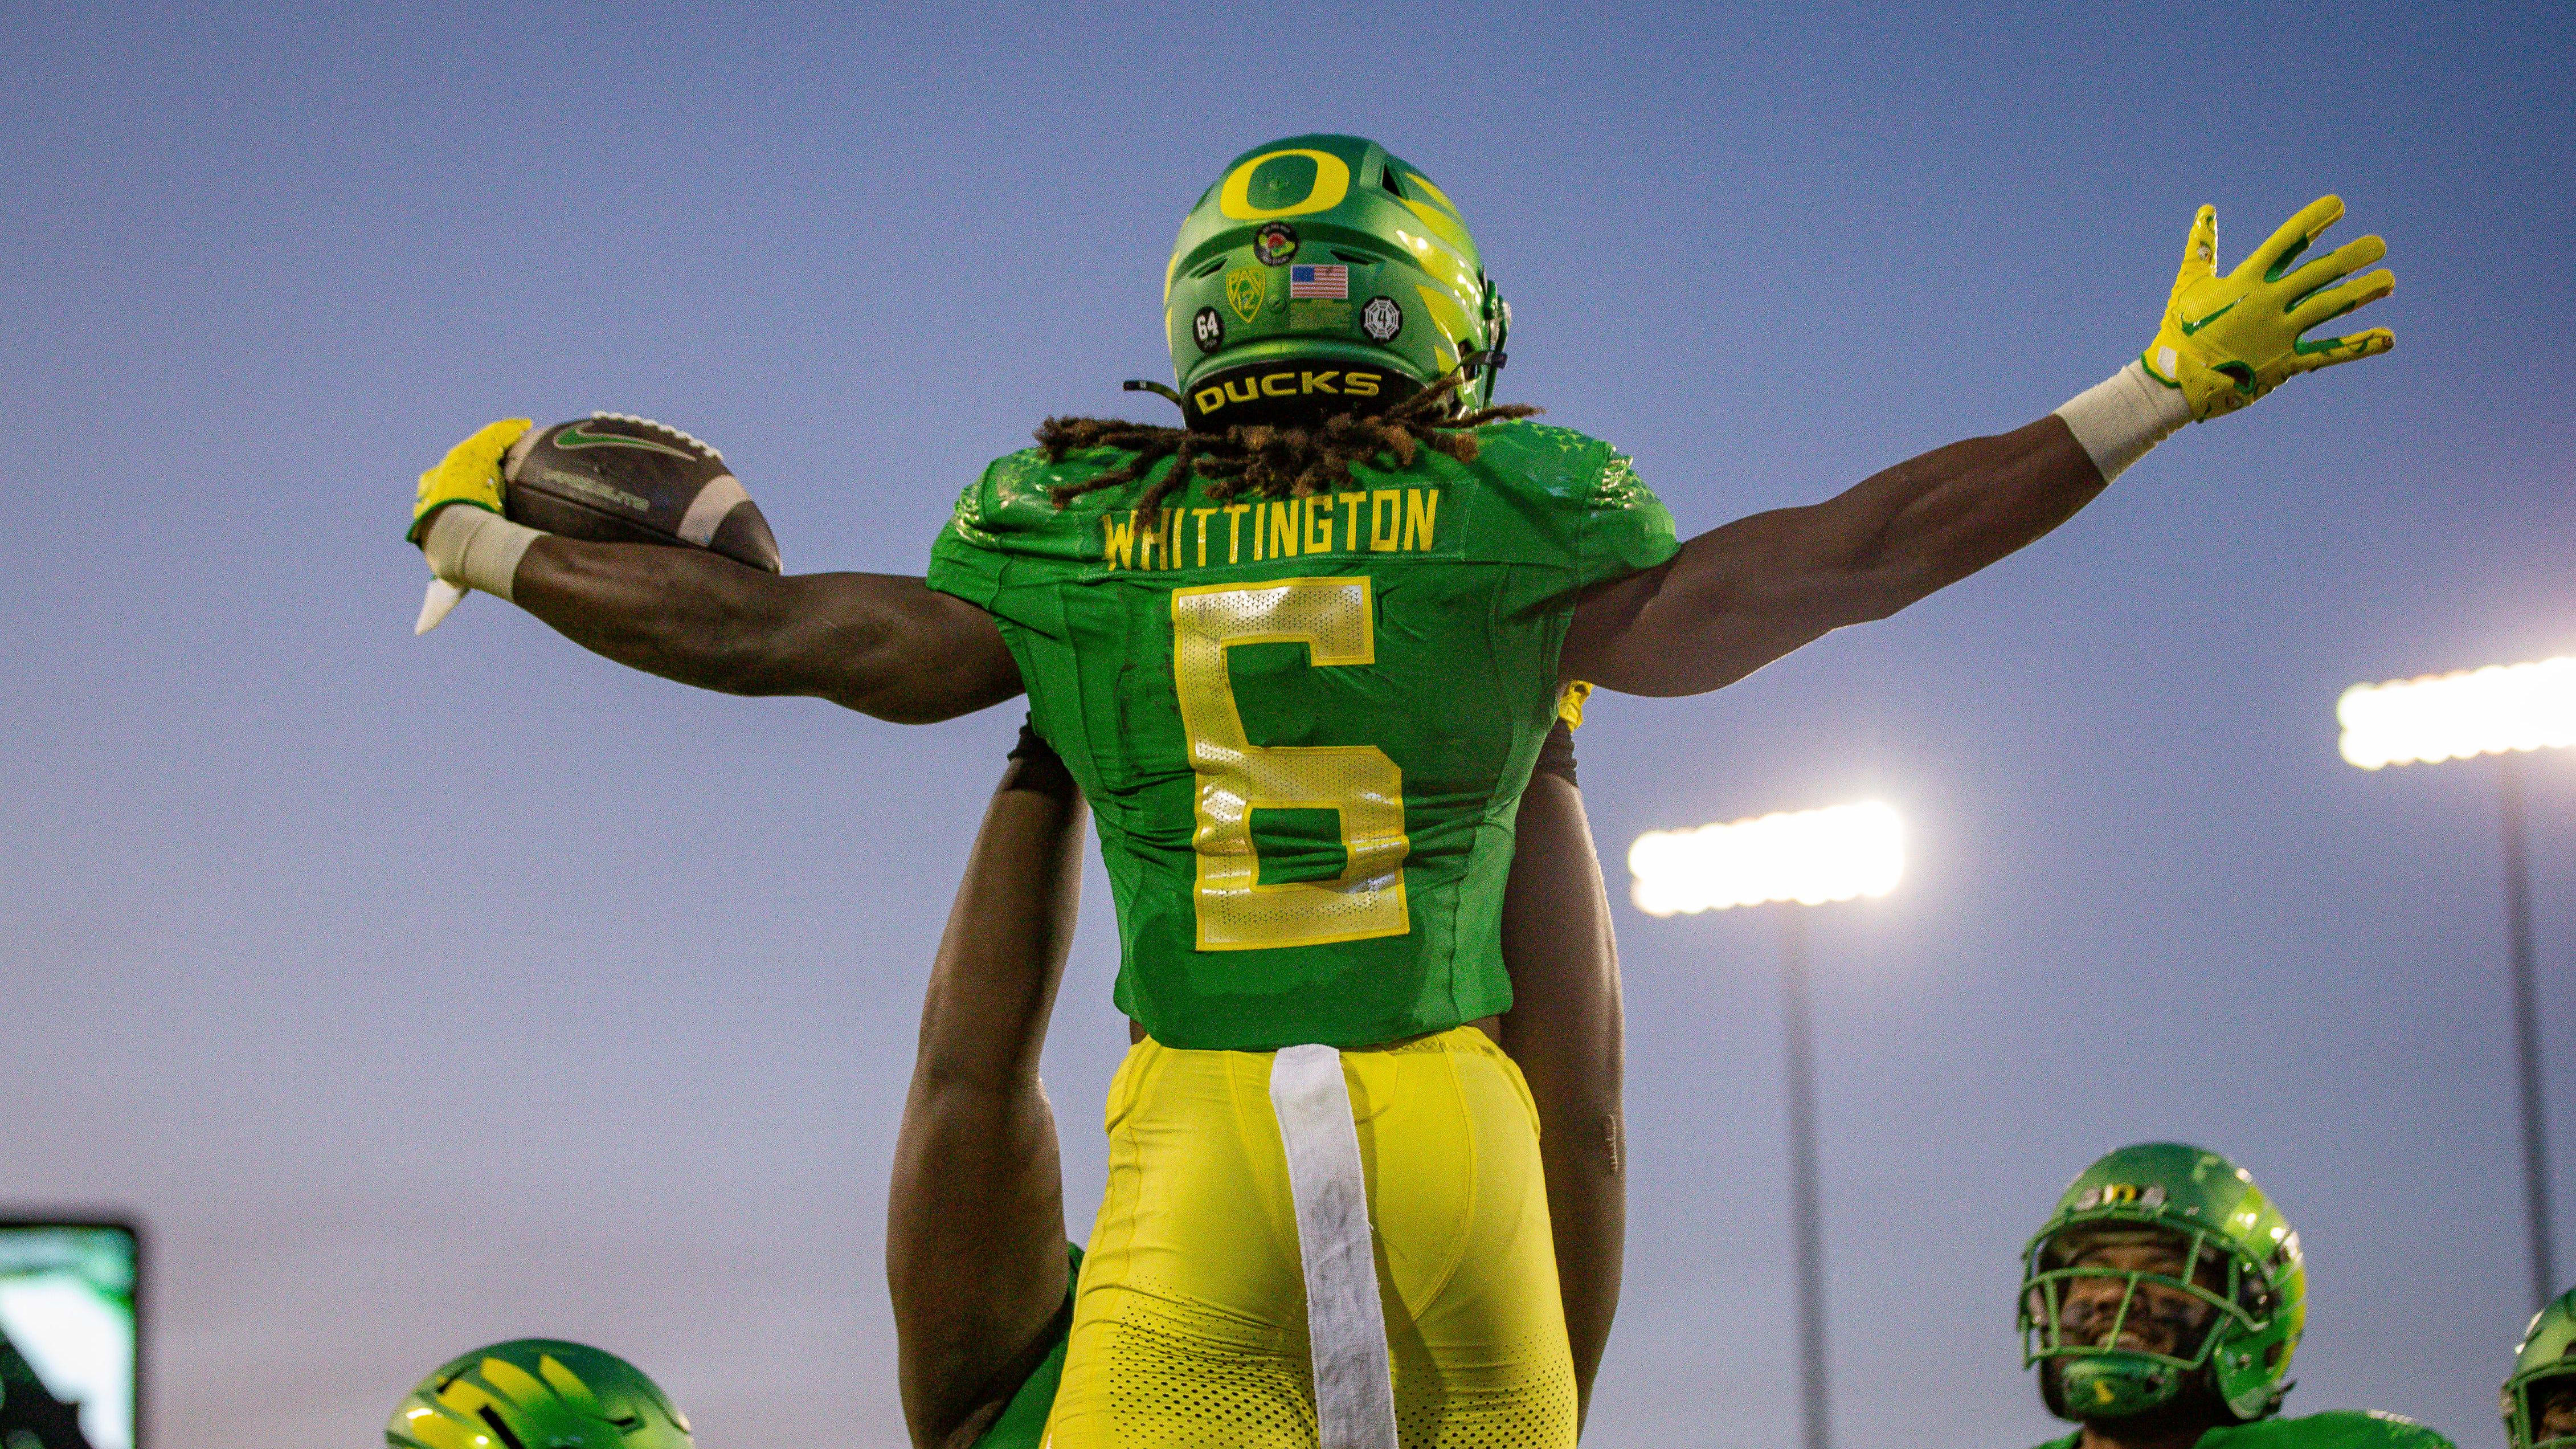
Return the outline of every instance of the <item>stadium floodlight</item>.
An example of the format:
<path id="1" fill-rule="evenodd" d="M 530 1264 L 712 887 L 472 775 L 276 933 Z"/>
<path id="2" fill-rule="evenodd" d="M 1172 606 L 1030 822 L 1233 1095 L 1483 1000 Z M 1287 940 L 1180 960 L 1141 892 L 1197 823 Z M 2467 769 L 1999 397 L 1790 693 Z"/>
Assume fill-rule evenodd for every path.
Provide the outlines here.
<path id="1" fill-rule="evenodd" d="M 1809 906 L 1889 894 L 1904 872 L 1904 831 L 1899 814 L 1882 802 L 1867 801 L 1821 809 L 1779 813 L 1685 830 L 1648 832 L 1635 839 L 1628 854 L 1633 904 L 1658 918 L 1778 902 Z M 1783 1003 L 1798 1339 L 1805 1449 L 1829 1449 L 1818 1135 L 1808 966 L 1802 911 L 1790 911 L 1784 919 Z"/>
<path id="2" fill-rule="evenodd" d="M 1637 838 L 1629 852 L 1633 902 L 1646 913 L 1660 917 L 1773 902 L 1813 905 L 1887 894 L 1898 882 L 1903 870 L 1903 827 L 1897 812 L 1883 803 L 1871 801 L 1814 810 L 1783 813 L 1677 831 L 1650 831 Z"/>
<path id="3" fill-rule="evenodd" d="M 2507 914 L 2509 967 L 2516 1031 L 2529 1258 L 2535 1306 L 2547 1303 L 2558 1287 L 2555 1275 L 2525 814 L 2519 756 L 2530 751 L 2576 745 L 2576 658 L 2557 657 L 2535 662 L 2499 665 L 2407 680 L 2353 685 L 2338 698 L 2339 749 L 2346 762 L 2374 772 L 2390 764 L 2445 761 L 2497 754 Z"/>
<path id="4" fill-rule="evenodd" d="M 2432 762 L 2576 745 L 2576 658 L 2560 657 L 2536 662 L 2482 668 L 2408 680 L 2351 686 L 2337 701 L 2341 756 L 2352 765 L 2373 771 L 2390 764 Z"/>

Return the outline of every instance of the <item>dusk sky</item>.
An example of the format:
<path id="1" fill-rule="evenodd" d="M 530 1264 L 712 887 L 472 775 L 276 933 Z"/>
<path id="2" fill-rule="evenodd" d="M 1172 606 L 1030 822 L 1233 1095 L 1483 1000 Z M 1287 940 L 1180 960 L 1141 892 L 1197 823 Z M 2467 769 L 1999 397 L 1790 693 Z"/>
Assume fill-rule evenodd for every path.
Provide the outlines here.
<path id="1" fill-rule="evenodd" d="M 2193 1140 L 2246 1164 L 2305 1238 L 2312 1308 L 2288 1409 L 2385 1408 L 2482 1447 L 2527 1303 L 2494 760 L 2360 772 L 2337 758 L 2333 704 L 2347 684 L 2575 652 L 2576 8 L 2403 6 L 1411 8 L 1297 6 L 750 8 L 13 7 L 0 128 L 0 432 L 14 507 L 0 550 L 0 1211 L 116 1207 L 147 1224 L 151 1443 L 199 1449 L 374 1444 L 397 1396 L 449 1354 L 536 1333 L 595 1341 L 659 1377 L 714 1449 L 902 1444 L 882 1262 L 884 1187 L 930 952 L 1020 706 L 917 729 L 813 703 L 704 695 L 605 663 L 488 596 L 413 639 L 424 566 L 400 537 L 417 472 L 492 417 L 646 413 L 718 443 L 775 526 L 789 569 L 918 572 L 959 488 L 1051 412 L 1160 412 L 1119 380 L 1168 377 L 1157 288 L 1178 218 L 1231 156 L 1307 129 L 1367 133 L 1438 181 L 1470 220 L 1517 318 L 1501 394 L 1627 449 L 1687 532 L 1832 493 L 1914 452 L 2023 424 L 2115 370 L 2152 336 L 2195 205 L 2217 204 L 2222 268 L 2324 191 L 2389 240 L 2398 347 L 2168 441 L 2056 536 L 1890 621 L 1842 632 L 1711 697 L 1598 701 L 1578 742 L 1626 966 L 1632 1207 L 1628 1285 L 1586 1442 L 1769 1449 L 1796 1433 L 1776 907 L 1656 921 L 1625 903 L 1625 848 L 1640 831 L 1876 796 L 1907 817 L 1912 864 L 1892 896 L 1812 911 L 1835 1420 L 1843 1449 L 2029 1445 L 2053 1436 L 2012 1334 L 2016 1254 L 2076 1170 L 2126 1141 Z M 2563 1276 L 2576 1253 L 2576 758 L 2526 759 Z M 1125 1040 L 1097 863 L 1047 1062 L 1067 1157 L 1069 1232 L 1086 1234 L 1104 1173 L 1099 1107 Z"/>

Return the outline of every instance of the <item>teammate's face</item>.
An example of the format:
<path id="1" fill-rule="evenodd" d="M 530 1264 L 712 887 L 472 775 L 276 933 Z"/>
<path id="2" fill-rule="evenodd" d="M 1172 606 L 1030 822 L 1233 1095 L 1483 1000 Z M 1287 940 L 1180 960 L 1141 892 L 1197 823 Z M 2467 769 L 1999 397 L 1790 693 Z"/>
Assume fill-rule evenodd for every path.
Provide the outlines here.
<path id="1" fill-rule="evenodd" d="M 2188 1243 L 2176 1234 L 2152 1229 L 2094 1233 L 2069 1246 L 2066 1266 L 2096 1269 L 2121 1276 L 2086 1276 L 2067 1280 L 2060 1289 L 2060 1321 L 2065 1343 L 2154 1353 L 2183 1358 L 2193 1357 L 2216 1311 L 2209 1304 L 2165 1284 L 2138 1278 L 2132 1297 L 2128 1274 L 2148 1274 L 2189 1281 Z M 2120 1311 L 2124 1296 L 2130 1299 L 2125 1317 Z"/>
<path id="2" fill-rule="evenodd" d="M 2534 1438 L 2543 1441 L 2554 1438 L 2576 1436 L 2576 1376 L 2546 1381 L 2534 1386 L 2531 1391 Z"/>

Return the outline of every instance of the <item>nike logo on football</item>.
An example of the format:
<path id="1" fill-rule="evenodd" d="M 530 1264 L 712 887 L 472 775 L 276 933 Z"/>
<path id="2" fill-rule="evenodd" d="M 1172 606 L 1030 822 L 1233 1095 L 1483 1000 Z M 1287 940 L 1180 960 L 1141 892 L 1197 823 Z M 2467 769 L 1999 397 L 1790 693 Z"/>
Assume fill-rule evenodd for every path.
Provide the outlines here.
<path id="1" fill-rule="evenodd" d="M 2200 330 L 2232 310 L 2236 303 L 2232 302 L 2203 317 L 2196 322 L 2186 320 L 2180 322 L 2181 331 L 2186 336 L 2194 335 Z"/>
<path id="2" fill-rule="evenodd" d="M 566 427 L 552 439 L 553 446 L 568 449 L 602 446 L 622 447 L 656 452 L 695 462 L 696 454 L 648 439 L 618 434 L 595 434 L 582 432 L 582 424 L 577 423 Z"/>

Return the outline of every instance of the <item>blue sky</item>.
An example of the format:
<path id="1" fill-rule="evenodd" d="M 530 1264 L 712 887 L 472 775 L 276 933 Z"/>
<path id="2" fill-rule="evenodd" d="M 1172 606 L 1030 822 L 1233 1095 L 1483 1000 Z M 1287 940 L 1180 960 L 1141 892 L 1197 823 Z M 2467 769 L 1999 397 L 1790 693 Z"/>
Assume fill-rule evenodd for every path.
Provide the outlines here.
<path id="1" fill-rule="evenodd" d="M 414 641 L 421 565 L 398 538 L 412 475 L 489 417 L 638 411 L 720 442 L 776 527 L 790 567 L 917 571 L 957 489 L 1049 412 L 1134 408 L 1119 379 L 1167 375 L 1155 290 L 1175 223 L 1224 160 L 1270 135 L 1330 128 L 1377 135 L 1460 202 L 1517 314 L 1505 395 L 1623 446 L 1689 529 L 1829 493 L 1925 447 L 2026 422 L 2112 370 L 2150 335 L 2194 205 L 2217 203 L 2225 261 L 2326 189 L 2391 242 L 2398 350 L 2171 441 L 2056 537 L 1892 621 L 1840 634 L 1714 697 L 1602 703 L 1580 740 L 1593 818 L 1614 868 L 1637 831 L 1879 794 L 1912 821 L 1915 866 L 1897 895 L 1814 921 L 1834 1375 L 1844 1445 L 2028 1444 L 2051 1435 L 2011 1341 L 2014 1255 L 2065 1180 L 2100 1150 L 2145 1137 L 2199 1140 L 2251 1166 L 2306 1237 L 2315 1295 L 2292 1408 L 2380 1407 L 2486 1444 L 2524 1296 L 2492 761 L 2364 775 L 2336 759 L 2331 705 L 2347 683 L 2576 651 L 2569 271 L 2576 22 L 2563 7 L 1404 8 L 1323 5 L 889 11 L 671 7 L 24 11 L 11 22 L 17 78 L 0 98 L 0 411 L 16 524 L 0 537 L 0 977 L 10 988 L 0 1199 L 132 1207 L 154 1229 L 154 1427 L 197 1446 L 365 1441 L 412 1378 L 473 1341 L 546 1331 L 632 1354 L 724 1445 L 899 1442 L 880 1256 L 883 1185 L 928 952 L 1017 710 L 909 731 L 806 703 L 704 697 L 600 662 L 489 598 Z M 1591 1441 L 1773 1445 L 1794 1431 L 1774 916 L 1655 921 L 1620 906 L 1631 1018 L 1632 1272 Z M 2527 762 L 2560 1202 L 2576 1204 L 2576 771 L 2560 756 Z M 1081 1232 L 1102 1175 L 1097 1109 L 1123 1041 L 1099 879 L 1048 1059 Z"/>

